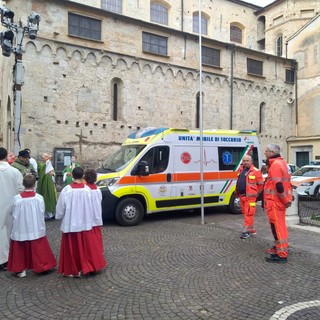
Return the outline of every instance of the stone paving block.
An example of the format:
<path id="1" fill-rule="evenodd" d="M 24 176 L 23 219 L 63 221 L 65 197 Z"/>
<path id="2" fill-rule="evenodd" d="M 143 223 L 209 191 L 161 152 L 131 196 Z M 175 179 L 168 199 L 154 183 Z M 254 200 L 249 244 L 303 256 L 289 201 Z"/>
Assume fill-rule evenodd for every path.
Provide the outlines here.
<path id="1" fill-rule="evenodd" d="M 157 215 L 142 221 L 141 225 L 131 228 L 125 228 L 112 223 L 103 227 L 103 237 L 108 267 L 97 276 L 78 279 L 62 277 L 55 272 L 42 276 L 35 275 L 32 271 L 28 271 L 28 277 L 21 279 L 14 278 L 7 272 L 0 272 L 0 319 L 118 319 L 178 319 L 238 319 L 269 319 L 278 311 L 301 302 L 306 304 L 294 308 L 294 313 L 289 316 L 289 320 L 319 317 L 319 306 L 307 305 L 308 301 L 318 301 L 320 255 L 313 248 L 298 244 L 303 242 L 306 234 L 302 231 L 291 231 L 293 239 L 287 265 L 270 264 L 265 262 L 265 251 L 271 244 L 269 228 L 262 212 L 258 212 L 257 221 L 258 235 L 244 241 L 239 238 L 239 227 L 243 217 L 214 212 L 206 217 L 208 223 L 204 225 L 199 224 L 200 217 L 189 213 L 175 216 Z M 60 240 L 59 221 L 48 221 L 47 226 L 48 237 L 55 256 L 59 256 Z M 319 234 L 314 234 L 314 243 L 317 244 Z M 312 243 L 310 233 L 307 243 Z"/>

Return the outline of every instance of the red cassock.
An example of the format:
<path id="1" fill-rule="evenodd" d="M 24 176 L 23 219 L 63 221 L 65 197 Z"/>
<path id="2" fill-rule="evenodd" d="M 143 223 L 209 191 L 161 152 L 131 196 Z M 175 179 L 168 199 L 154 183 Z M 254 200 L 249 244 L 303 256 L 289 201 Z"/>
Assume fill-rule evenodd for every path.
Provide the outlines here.
<path id="1" fill-rule="evenodd" d="M 44 272 L 53 269 L 56 265 L 56 261 L 50 247 L 46 236 L 35 240 L 19 241 L 11 240 L 10 245 L 9 255 L 8 262 L 8 271 L 13 272 L 20 272 L 24 270 L 32 270 L 37 273 Z"/>
<path id="2" fill-rule="evenodd" d="M 13 272 L 20 272 L 30 269 L 37 273 L 44 272 L 53 269 L 56 265 L 56 261 L 52 252 L 47 238 L 44 217 L 45 204 L 42 196 L 32 191 L 25 191 L 20 194 L 15 196 L 13 200 L 12 209 L 13 227 L 12 225 L 11 237 L 8 261 L 8 271 Z"/>
<path id="3" fill-rule="evenodd" d="M 100 224 L 102 224 L 101 213 L 101 199 L 98 197 L 93 201 L 91 188 L 81 183 L 71 183 L 62 190 L 59 197 L 56 213 L 56 219 L 62 219 L 61 226 L 62 235 L 61 240 L 59 265 L 58 272 L 66 276 L 77 276 L 100 271 L 106 267 L 106 262 L 103 251 L 103 242 Z M 94 204 L 95 201 L 100 211 L 95 210 L 96 206 Z"/>
<path id="4" fill-rule="evenodd" d="M 59 267 L 58 271 L 60 274 L 77 276 L 80 272 L 84 275 L 93 272 L 97 272 L 106 267 L 106 261 L 103 255 L 103 246 L 101 230 L 101 226 L 95 226 L 91 230 L 78 232 L 62 233 L 60 255 Z"/>

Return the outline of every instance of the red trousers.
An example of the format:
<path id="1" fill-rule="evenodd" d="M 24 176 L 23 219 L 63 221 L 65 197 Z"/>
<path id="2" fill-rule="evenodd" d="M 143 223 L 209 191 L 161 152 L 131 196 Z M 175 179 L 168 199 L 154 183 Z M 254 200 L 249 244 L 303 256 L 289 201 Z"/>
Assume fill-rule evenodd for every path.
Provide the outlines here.
<path id="1" fill-rule="evenodd" d="M 256 210 L 256 198 L 252 197 L 240 196 L 240 202 L 242 210 L 242 212 L 244 216 L 244 225 L 247 231 L 251 232 L 254 228 L 254 217 Z"/>
<path id="2" fill-rule="evenodd" d="M 282 202 L 278 201 L 270 200 L 266 200 L 265 207 L 269 221 L 272 233 L 274 237 L 275 241 L 276 252 L 278 256 L 283 257 L 288 257 L 288 232 L 286 224 L 286 209 Z"/>

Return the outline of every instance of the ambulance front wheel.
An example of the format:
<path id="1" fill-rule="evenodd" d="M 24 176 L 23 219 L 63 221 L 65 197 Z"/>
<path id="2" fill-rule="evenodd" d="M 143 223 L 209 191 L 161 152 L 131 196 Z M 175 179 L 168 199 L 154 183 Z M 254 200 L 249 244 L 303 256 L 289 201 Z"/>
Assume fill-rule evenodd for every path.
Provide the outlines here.
<path id="1" fill-rule="evenodd" d="M 133 226 L 138 225 L 141 221 L 144 215 L 144 208 L 140 201 L 134 198 L 126 198 L 122 200 L 121 200 L 117 206 L 115 214 L 115 217 L 118 223 L 123 226 Z"/>
<path id="2" fill-rule="evenodd" d="M 229 208 L 230 212 L 234 214 L 241 214 L 242 212 L 240 203 L 240 199 L 236 197 L 235 193 L 233 193 L 230 199 Z"/>

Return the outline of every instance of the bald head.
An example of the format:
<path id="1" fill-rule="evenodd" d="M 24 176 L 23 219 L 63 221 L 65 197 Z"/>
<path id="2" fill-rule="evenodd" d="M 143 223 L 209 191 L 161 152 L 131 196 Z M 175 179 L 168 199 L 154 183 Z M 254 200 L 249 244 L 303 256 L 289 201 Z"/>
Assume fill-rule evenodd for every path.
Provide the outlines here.
<path id="1" fill-rule="evenodd" d="M 245 155 L 242 160 L 242 164 L 244 168 L 250 168 L 252 164 L 252 157 L 249 155 Z"/>
<path id="2" fill-rule="evenodd" d="M 42 154 L 42 160 L 45 162 L 49 159 L 51 158 L 51 154 L 46 152 Z"/>

